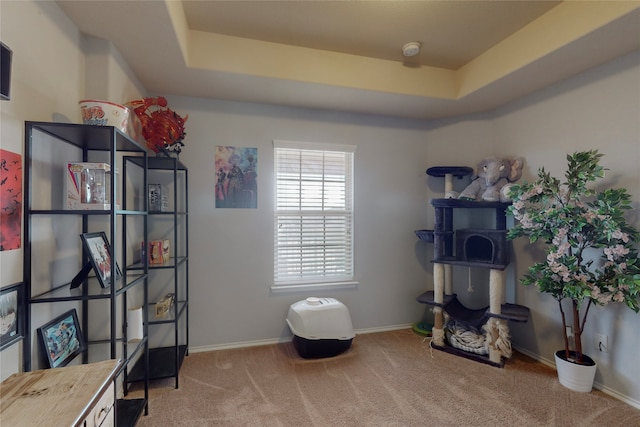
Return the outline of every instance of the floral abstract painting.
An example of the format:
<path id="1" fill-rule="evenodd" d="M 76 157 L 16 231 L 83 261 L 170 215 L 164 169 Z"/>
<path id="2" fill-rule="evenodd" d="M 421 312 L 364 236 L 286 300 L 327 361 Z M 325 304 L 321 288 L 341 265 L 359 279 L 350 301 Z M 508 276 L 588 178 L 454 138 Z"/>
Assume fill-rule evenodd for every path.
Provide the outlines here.
<path id="1" fill-rule="evenodd" d="M 216 208 L 257 208 L 257 171 L 258 157 L 257 148 L 234 147 L 228 146 L 216 146 L 215 163 L 216 182 L 215 191 Z"/>
<path id="2" fill-rule="evenodd" d="M 22 156 L 19 154 L 0 149 L 0 251 L 12 250 L 20 248 L 21 244 L 22 191 Z"/>

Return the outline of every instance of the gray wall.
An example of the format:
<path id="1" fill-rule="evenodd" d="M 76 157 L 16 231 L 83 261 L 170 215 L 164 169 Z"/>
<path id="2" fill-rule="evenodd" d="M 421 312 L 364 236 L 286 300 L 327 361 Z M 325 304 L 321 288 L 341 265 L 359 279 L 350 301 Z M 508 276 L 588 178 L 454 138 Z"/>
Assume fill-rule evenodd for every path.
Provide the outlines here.
<path id="1" fill-rule="evenodd" d="M 413 230 L 427 227 L 429 216 L 426 168 L 438 160 L 429 158 L 428 125 L 420 122 L 376 117 L 173 97 L 169 102 L 176 110 L 189 115 L 186 146 L 181 157 L 190 169 L 190 204 L 191 304 L 192 310 L 191 343 L 194 347 L 207 347 L 288 337 L 285 319 L 288 307 L 294 302 L 312 295 L 337 297 L 350 309 L 355 329 L 375 329 L 409 324 L 422 319 L 426 308 L 415 303 L 415 297 L 427 289 L 427 272 L 431 267 L 426 260 L 429 247 L 418 243 Z M 357 289 L 271 294 L 273 278 L 273 143 L 274 139 L 352 144 L 357 146 L 355 158 L 355 258 Z M 215 183 L 214 162 L 216 145 L 258 148 L 258 209 L 215 209 L 213 188 Z"/>
<path id="2" fill-rule="evenodd" d="M 413 230 L 433 227 L 433 213 L 427 200 L 442 195 L 443 181 L 425 176 L 425 168 L 437 165 L 472 165 L 485 156 L 493 154 L 520 155 L 526 159 L 524 179 L 532 179 L 541 165 L 557 175 L 563 175 L 566 153 L 598 147 L 606 155 L 602 163 L 609 169 L 608 184 L 628 187 L 637 202 L 640 198 L 638 119 L 640 115 L 639 56 L 637 52 L 522 99 L 493 113 L 428 123 L 397 119 L 175 97 L 169 100 L 178 111 L 189 114 L 187 145 L 181 157 L 190 168 L 192 313 L 191 342 L 195 351 L 268 342 L 289 337 L 284 319 L 289 304 L 311 295 L 334 296 L 349 307 L 356 330 L 384 329 L 432 318 L 429 310 L 415 303 L 415 296 L 432 287 L 431 247 L 416 240 Z M 346 143 L 356 145 L 356 276 L 360 283 L 357 289 L 308 293 L 272 294 L 269 289 L 273 272 L 273 198 L 272 139 Z M 637 366 L 632 357 L 635 338 L 631 332 L 640 325 L 640 316 L 622 306 L 592 309 L 585 338 L 588 350 L 592 349 L 593 332 L 609 335 L 611 351 L 607 354 L 588 351 L 600 364 L 596 382 L 634 404 L 640 396 Z M 524 351 L 551 363 L 554 351 L 562 346 L 556 301 L 518 284 L 518 278 L 534 260 L 524 241 L 516 241 L 513 265 L 508 268 L 507 294 L 510 300 L 532 308 L 531 322 L 512 325 L 513 343 Z M 213 191 L 215 180 L 213 167 L 215 145 L 258 147 L 259 209 L 215 209 Z M 472 294 L 467 293 L 467 269 L 454 269 L 456 290 L 470 305 L 486 304 L 486 289 L 476 285 Z"/>
<path id="3" fill-rule="evenodd" d="M 533 180 L 538 168 L 543 166 L 556 177 L 562 178 L 566 167 L 566 154 L 596 148 L 604 154 L 601 164 L 608 169 L 605 182 L 606 186 L 627 188 L 632 197 L 634 209 L 629 215 L 636 227 L 640 227 L 640 52 L 635 52 L 522 99 L 500 110 L 494 118 L 496 151 L 516 151 L 526 158 L 527 164 L 524 179 Z M 612 393 L 631 397 L 635 406 L 640 406 L 640 366 L 637 361 L 638 335 L 640 316 L 621 304 L 592 308 L 586 325 L 585 351 L 599 363 L 595 381 Z M 514 342 L 533 354 L 552 361 L 554 352 L 562 347 L 560 319 L 557 304 L 551 297 L 537 293 L 535 289 L 518 286 L 518 301 L 532 310 L 532 320 L 524 325 L 514 325 L 512 332 Z M 516 276 L 520 277 L 533 262 L 532 256 L 537 252 L 531 250 L 525 239 L 519 239 L 514 246 L 517 254 L 514 265 Z M 610 351 L 604 354 L 595 349 L 593 337 L 596 332 L 608 336 Z"/>
<path id="4" fill-rule="evenodd" d="M 564 172 L 565 154 L 579 149 L 600 148 L 606 155 L 603 162 L 610 169 L 609 182 L 631 189 L 637 208 L 640 197 L 640 53 L 635 53 L 526 97 L 494 113 L 434 122 L 425 122 L 178 97 L 169 98 L 172 108 L 188 116 L 186 145 L 182 159 L 190 167 L 191 245 L 191 343 L 194 350 L 269 342 L 289 337 L 284 320 L 289 304 L 310 295 L 306 293 L 271 294 L 273 247 L 272 139 L 280 139 L 357 144 L 355 242 L 357 288 L 323 293 L 340 299 L 349 307 L 355 328 L 362 331 L 405 326 L 430 315 L 428 308 L 416 303 L 414 297 L 431 287 L 431 247 L 418 241 L 412 231 L 433 226 L 433 212 L 427 200 L 441 196 L 444 185 L 441 179 L 427 179 L 425 168 L 437 165 L 471 165 L 490 154 L 522 155 L 527 160 L 525 179 L 531 179 L 540 165 L 557 174 Z M 2 39 L 16 51 L 14 61 L 13 100 L 0 102 L 2 147 L 21 153 L 24 120 L 80 120 L 76 102 L 89 94 L 84 91 L 98 90 L 105 96 L 116 96 L 121 85 L 134 93 L 135 76 L 119 77 L 106 86 L 83 81 L 96 62 L 122 66 L 116 52 L 99 45 L 103 60 L 90 50 L 96 42 L 84 44 L 77 30 L 52 2 L 2 2 Z M 596 332 L 609 335 L 611 350 L 607 355 L 590 353 L 600 363 L 596 381 L 609 392 L 640 408 L 640 374 L 635 355 L 640 317 L 622 306 L 594 310 L 587 325 L 587 340 Z M 529 323 L 511 325 L 514 344 L 531 354 L 549 361 L 560 343 L 556 305 L 552 299 L 516 284 L 517 279 L 534 260 L 525 242 L 517 241 L 513 266 L 508 267 L 508 296 L 533 310 Z M 258 147 L 259 199 L 257 209 L 214 209 L 214 151 L 216 145 Z M 2 287 L 21 279 L 21 250 L 0 252 Z M 20 369 L 20 344 L 1 352 L 2 378 Z M 466 292 L 466 269 L 456 270 L 456 291 L 473 301 L 483 298 L 481 285 L 471 295 Z M 636 210 L 634 223 L 640 224 Z"/>

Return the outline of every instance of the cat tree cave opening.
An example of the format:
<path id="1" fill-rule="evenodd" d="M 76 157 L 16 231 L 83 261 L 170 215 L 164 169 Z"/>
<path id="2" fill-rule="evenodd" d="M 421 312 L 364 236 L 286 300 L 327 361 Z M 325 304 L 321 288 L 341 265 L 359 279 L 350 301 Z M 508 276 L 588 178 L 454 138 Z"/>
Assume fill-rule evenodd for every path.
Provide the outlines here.
<path id="1" fill-rule="evenodd" d="M 508 264 L 508 250 L 505 230 L 469 229 L 460 229 L 455 232 L 456 236 L 456 248 L 457 258 L 461 261 L 477 263 L 498 264 Z"/>

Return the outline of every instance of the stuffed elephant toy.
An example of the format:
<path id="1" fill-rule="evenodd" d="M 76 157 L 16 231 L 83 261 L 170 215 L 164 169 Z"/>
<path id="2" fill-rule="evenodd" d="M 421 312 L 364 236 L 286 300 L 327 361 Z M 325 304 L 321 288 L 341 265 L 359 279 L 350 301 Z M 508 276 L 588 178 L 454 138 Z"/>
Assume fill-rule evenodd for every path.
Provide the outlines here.
<path id="1" fill-rule="evenodd" d="M 472 176 L 472 182 L 459 194 L 458 198 L 466 200 L 474 200 L 496 202 L 509 202 L 508 189 L 512 183 L 518 180 L 522 175 L 522 171 L 524 162 L 522 158 L 517 158 L 513 159 L 505 158 L 490 157 L 483 160 L 477 165 L 476 174 Z"/>

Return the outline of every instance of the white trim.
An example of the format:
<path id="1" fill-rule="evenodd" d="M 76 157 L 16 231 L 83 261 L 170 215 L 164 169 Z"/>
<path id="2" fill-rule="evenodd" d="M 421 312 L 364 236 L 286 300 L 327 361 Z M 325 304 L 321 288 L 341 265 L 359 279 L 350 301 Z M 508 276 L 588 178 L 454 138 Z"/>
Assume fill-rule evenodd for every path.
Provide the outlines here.
<path id="1" fill-rule="evenodd" d="M 281 140 L 273 140 L 273 144 L 274 148 L 288 148 L 309 150 L 318 151 L 329 151 L 346 152 L 355 153 L 356 149 L 355 145 L 324 143 L 305 142 Z"/>
<path id="2" fill-rule="evenodd" d="M 327 290 L 346 289 L 354 289 L 358 287 L 359 283 L 358 281 L 346 281 L 342 282 L 321 283 L 311 284 L 294 284 L 272 285 L 271 290 L 272 293 L 297 292 Z"/>
<path id="3" fill-rule="evenodd" d="M 189 346 L 189 353 L 197 353 L 222 350 L 254 347 L 259 346 L 286 343 L 290 342 L 293 335 L 285 337 L 262 340 L 239 342 L 225 344 L 193 347 Z M 411 328 L 411 325 L 397 325 L 375 328 L 355 330 L 356 335 L 397 330 Z"/>
<path id="4" fill-rule="evenodd" d="M 274 258 L 274 280 L 271 286 L 271 292 L 317 290 L 356 287 L 354 272 L 354 221 L 353 170 L 355 145 L 350 145 L 273 140 L 275 165 Z"/>
<path id="5" fill-rule="evenodd" d="M 197 353 L 213 351 L 232 349 L 236 349 L 253 347 L 266 345 L 270 345 L 284 343 L 290 341 L 291 337 L 287 338 L 272 339 L 251 341 L 230 343 L 226 344 L 203 346 L 194 347 L 190 346 L 189 349 L 189 353 Z"/>
<path id="6" fill-rule="evenodd" d="M 392 331 L 396 330 L 411 329 L 413 324 L 401 324 L 399 325 L 392 325 L 381 327 L 377 327 L 364 329 L 360 329 L 355 332 L 358 334 L 364 334 L 384 332 Z"/>

